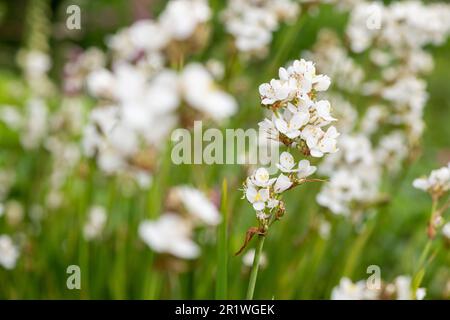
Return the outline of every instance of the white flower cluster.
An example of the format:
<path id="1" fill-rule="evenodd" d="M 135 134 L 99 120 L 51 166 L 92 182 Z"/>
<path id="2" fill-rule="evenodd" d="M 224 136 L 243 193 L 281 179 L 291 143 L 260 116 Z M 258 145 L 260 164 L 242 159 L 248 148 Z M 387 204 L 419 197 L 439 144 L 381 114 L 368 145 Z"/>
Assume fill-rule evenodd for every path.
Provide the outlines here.
<path id="1" fill-rule="evenodd" d="M 289 147 L 297 147 L 302 149 L 305 153 L 314 157 L 321 157 L 327 153 L 333 153 L 337 151 L 336 140 L 339 134 L 334 126 L 330 126 L 324 132 L 323 128 L 337 120 L 331 116 L 331 103 L 327 100 L 316 100 L 317 93 L 327 90 L 331 82 L 329 77 L 321 74 L 317 75 L 313 62 L 302 60 L 295 60 L 287 69 L 279 68 L 279 79 L 273 79 L 268 83 L 260 85 L 259 90 L 263 105 L 272 110 L 272 120 L 266 119 L 260 123 L 260 127 L 269 133 L 270 137 L 280 141 Z"/>
<path id="2" fill-rule="evenodd" d="M 319 173 L 330 177 L 329 183 L 325 184 L 320 192 L 317 196 L 317 203 L 328 208 L 335 214 L 342 214 L 347 216 L 351 214 L 355 208 L 362 204 L 372 202 L 378 194 L 378 190 L 380 181 L 380 170 L 373 151 L 370 140 L 364 135 L 356 135 L 344 134 L 339 140 L 339 146 L 340 152 L 329 156 L 324 161 L 319 168 Z"/>
<path id="3" fill-rule="evenodd" d="M 63 87 L 65 94 L 70 95 L 81 93 L 84 86 L 86 76 L 92 71 L 105 67 L 107 60 L 105 54 L 98 48 L 93 47 L 81 52 L 75 52 L 70 55 L 68 61 L 64 66 L 64 80 Z"/>
<path id="4" fill-rule="evenodd" d="M 341 279 L 339 285 L 332 289 L 331 300 L 383 300 L 387 299 L 406 300 L 423 300 L 426 294 L 426 290 L 423 288 L 419 288 L 414 295 L 410 276 L 402 276 L 395 277 L 394 283 L 382 284 L 380 288 L 370 288 L 365 280 L 361 280 L 355 283 L 354 283 L 349 279 L 345 277 Z"/>
<path id="5" fill-rule="evenodd" d="M 280 142 L 292 149 L 299 149 L 303 154 L 315 157 L 322 157 L 326 154 L 337 152 L 336 139 L 339 135 L 335 127 L 331 126 L 325 131 L 321 129 L 337 119 L 331 116 L 331 106 L 328 100 L 316 100 L 317 92 L 328 90 L 330 79 L 324 75 L 316 75 L 314 63 L 303 60 L 296 60 L 289 68 L 279 68 L 279 79 L 273 79 L 268 83 L 262 84 L 259 88 L 262 104 L 272 112 L 272 120 L 266 119 L 258 125 L 265 130 L 270 138 Z M 277 167 L 281 173 L 276 178 L 270 178 L 269 173 L 265 168 L 259 168 L 246 180 L 244 190 L 246 199 L 252 204 L 257 213 L 258 218 L 265 226 L 271 218 L 283 213 L 284 205 L 281 199 L 281 194 L 285 191 L 309 180 L 306 178 L 316 171 L 316 167 L 311 165 L 305 158 L 297 163 L 290 151 L 286 151 L 281 154 Z"/>
<path id="6" fill-rule="evenodd" d="M 49 206 L 53 208 L 60 206 L 63 198 L 59 191 L 66 181 L 66 178 L 74 167 L 78 162 L 81 154 L 77 139 L 80 133 L 82 125 L 80 104 L 72 104 L 65 100 L 57 111 L 51 112 L 44 99 L 38 98 L 34 98 L 27 101 L 26 107 L 24 111 L 19 111 L 19 108 L 14 106 L 0 106 L 0 120 L 4 122 L 10 129 L 18 133 L 20 137 L 20 143 L 25 150 L 35 150 L 43 147 L 52 154 L 51 160 L 50 189 L 47 195 Z"/>
<path id="7" fill-rule="evenodd" d="M 88 89 L 100 99 L 105 99 L 90 113 L 90 122 L 85 129 L 83 145 L 88 156 L 97 156 L 99 166 L 107 173 L 115 173 L 130 167 L 133 163 L 133 159 L 145 146 L 149 146 L 157 150 L 165 143 L 165 138 L 177 124 L 179 119 L 176 110 L 183 102 L 201 115 L 220 122 L 237 112 L 237 103 L 233 97 L 216 86 L 212 76 L 205 67 L 197 63 L 191 63 L 179 74 L 169 69 L 164 69 L 156 74 L 149 76 L 139 67 L 131 64 L 121 64 L 116 66 L 112 72 L 105 69 L 95 71 L 88 76 Z"/>
<path id="8" fill-rule="evenodd" d="M 428 45 L 440 45 L 450 36 L 450 23 L 448 19 L 450 12 L 450 5 L 441 3 L 427 4 L 417 1 L 409 1 L 395 2 L 389 5 L 384 5 L 380 2 L 375 3 L 363 1 L 357 5 L 351 14 L 347 32 L 352 52 L 360 53 L 370 48 L 369 56 L 373 64 L 381 70 L 381 78 L 363 84 L 362 93 L 366 95 L 380 96 L 394 108 L 385 112 L 390 116 L 386 118 L 387 122 L 399 126 L 406 127 L 409 140 L 415 143 L 420 137 L 424 129 L 423 116 L 423 110 L 427 100 L 426 83 L 417 76 L 432 70 L 433 60 L 430 54 L 425 51 L 424 47 Z M 368 19 L 380 19 L 380 28 L 368 28 L 367 23 Z"/>
<path id="9" fill-rule="evenodd" d="M 142 222 L 139 227 L 139 235 L 144 242 L 153 250 L 159 253 L 166 253 L 182 259 L 194 259 L 198 257 L 200 253 L 200 246 L 191 238 L 195 227 L 200 226 L 215 226 L 220 223 L 221 217 L 215 204 L 201 191 L 189 186 L 179 186 L 172 189 L 169 194 L 169 205 L 173 211 L 169 211 L 160 216 L 157 220 L 146 220 Z"/>
<path id="10" fill-rule="evenodd" d="M 272 35 L 279 27 L 280 23 L 293 21 L 298 16 L 300 9 L 299 5 L 295 1 L 289 0 L 230 0 L 227 7 L 223 13 L 222 17 L 225 23 L 226 29 L 235 39 L 235 45 L 238 51 L 254 55 L 261 56 L 267 54 L 268 48 L 272 40 Z"/>
<path id="11" fill-rule="evenodd" d="M 334 83 L 336 87 L 344 91 L 354 92 L 354 91 L 358 90 L 365 75 L 364 69 L 355 62 L 352 57 L 350 57 L 346 49 L 340 45 L 339 40 L 334 32 L 327 29 L 321 29 L 318 35 L 318 39 L 313 48 L 313 52 L 305 52 L 306 56 L 311 57 L 321 69 L 326 71 L 329 76 L 334 79 L 342 78 L 347 80 L 345 81 L 338 81 Z"/>
<path id="12" fill-rule="evenodd" d="M 320 71 L 331 75 L 335 78 L 346 78 L 345 85 L 338 83 L 333 87 L 333 103 L 342 114 L 338 114 L 341 124 L 353 122 L 357 123 L 344 129 L 339 127 L 340 131 L 345 133 L 337 146 L 343 151 L 328 158 L 319 169 L 320 173 L 330 177 L 330 183 L 324 185 L 317 199 L 320 204 L 327 207 L 333 212 L 347 215 L 356 211 L 367 209 L 378 203 L 381 175 L 387 173 L 396 173 L 406 159 L 410 161 L 414 158 L 416 149 L 424 128 L 423 111 L 427 101 L 426 82 L 419 76 L 431 70 L 433 63 L 431 55 L 425 51 L 424 46 L 431 44 L 441 44 L 450 34 L 449 23 L 447 18 L 450 6 L 445 4 L 436 4 L 426 5 L 416 1 L 395 2 L 389 5 L 384 5 L 380 2 L 359 1 L 351 12 L 347 32 L 350 48 L 345 48 L 346 42 L 342 42 L 334 32 L 324 30 L 319 35 L 318 41 L 309 56 L 315 60 Z M 360 118 L 347 100 L 359 96 L 366 101 L 370 98 L 371 102 Z M 366 51 L 370 61 L 378 71 L 370 74 L 365 74 L 359 65 L 358 54 Z M 366 155 L 359 165 L 352 164 L 355 152 L 348 148 L 353 145 Z M 372 28 L 369 24 L 380 17 L 381 28 Z"/>
<path id="13" fill-rule="evenodd" d="M 238 110 L 235 98 L 219 88 L 209 70 L 200 63 L 189 63 L 178 71 L 165 67 L 166 57 L 172 62 L 171 52 L 177 52 L 179 58 L 187 54 L 182 47 L 173 49 L 181 41 L 192 42 L 201 25 L 205 24 L 210 17 L 210 10 L 205 0 L 175 0 L 169 2 L 157 20 L 141 20 L 110 38 L 109 45 L 114 52 L 110 70 L 104 67 L 93 70 L 87 76 L 87 90 L 98 100 L 98 104 L 90 113 L 89 122 L 84 131 L 83 146 L 86 154 L 91 157 L 96 156 L 99 167 L 108 174 L 130 172 L 137 176 L 150 175 L 156 164 L 154 160 L 158 151 L 165 143 L 167 136 L 177 124 L 189 126 L 192 120 L 198 118 L 207 118 L 216 121 L 222 121 L 233 115 Z"/>
<path id="14" fill-rule="evenodd" d="M 448 17 L 450 14 L 450 5 L 439 3 L 426 5 L 419 1 L 410 1 L 394 2 L 386 7 L 380 2 L 365 1 L 360 3 L 352 10 L 348 29 L 347 33 L 351 42 L 352 49 L 356 52 L 364 51 L 375 43 L 378 45 L 387 46 L 399 51 L 409 48 L 420 48 L 428 44 L 438 45 L 443 43 L 450 32 L 450 23 Z M 380 27 L 368 28 L 367 23 L 369 18 L 374 15 L 380 19 Z"/>
<path id="15" fill-rule="evenodd" d="M 200 33 L 199 30 L 208 22 L 211 17 L 211 11 L 206 0 L 172 0 L 167 2 L 166 7 L 156 20 L 140 20 L 131 26 L 120 31 L 116 35 L 109 37 L 108 44 L 116 56 L 116 59 L 131 61 L 140 60 L 140 64 L 148 68 L 156 68 L 162 66 L 165 58 L 163 53 L 174 43 L 192 41 Z"/>
<path id="16" fill-rule="evenodd" d="M 439 169 L 432 171 L 428 177 L 417 178 L 413 182 L 413 186 L 418 189 L 425 191 L 438 198 L 440 197 L 450 190 L 450 163 L 445 166 Z"/>

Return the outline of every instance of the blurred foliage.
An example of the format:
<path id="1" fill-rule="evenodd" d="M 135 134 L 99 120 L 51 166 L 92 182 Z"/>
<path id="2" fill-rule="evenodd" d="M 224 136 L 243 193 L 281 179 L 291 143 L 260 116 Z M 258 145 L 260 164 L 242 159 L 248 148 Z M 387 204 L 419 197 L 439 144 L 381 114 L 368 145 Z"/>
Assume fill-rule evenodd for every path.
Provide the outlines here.
<path id="1" fill-rule="evenodd" d="M 217 252 L 214 243 L 204 241 L 202 257 L 196 261 L 186 262 L 188 272 L 177 274 L 167 272 L 156 257 L 137 237 L 137 225 L 144 218 L 157 216 L 167 186 L 190 182 L 194 185 L 220 189 L 223 178 L 228 180 L 229 235 L 228 254 L 228 298 L 243 298 L 247 284 L 248 270 L 243 268 L 241 258 L 232 256 L 242 243 L 245 232 L 254 222 L 254 212 L 246 202 L 241 200 L 240 185 L 244 178 L 243 171 L 239 166 L 172 165 L 169 159 L 170 153 L 166 151 L 165 160 L 149 192 L 140 192 L 137 196 L 127 197 L 113 178 L 106 178 L 94 171 L 94 164 L 89 163 L 87 178 L 74 172 L 64 189 L 67 206 L 43 220 L 42 225 L 22 224 L 17 231 L 32 235 L 33 241 L 23 250 L 18 266 L 11 271 L 0 268 L 0 298 L 112 298 L 116 299 L 129 298 L 189 298 L 198 299 L 214 297 Z M 427 240 L 425 230 L 429 214 L 430 200 L 426 194 L 412 188 L 412 180 L 449 160 L 450 114 L 450 43 L 434 49 L 435 69 L 428 79 L 430 98 L 425 111 L 427 127 L 423 140 L 422 155 L 414 165 L 403 170 L 394 185 L 387 185 L 383 188 L 392 195 L 392 204 L 379 209 L 377 221 L 370 232 L 357 233 L 344 219 L 334 218 L 331 241 L 322 240 L 312 228 L 318 208 L 313 202 L 320 185 L 298 190 L 287 197 L 291 210 L 273 229 L 264 249 L 268 256 L 269 266 L 260 271 L 255 297 L 270 299 L 326 299 L 343 274 L 357 280 L 365 278 L 367 265 L 376 264 L 381 267 L 383 279 L 390 280 L 400 274 L 411 273 Z M 89 0 L 53 1 L 49 5 L 51 29 L 50 51 L 54 64 L 52 76 L 56 84 L 60 82 L 67 51 L 74 47 L 87 48 L 91 46 L 104 47 L 106 37 L 136 19 L 155 15 L 165 6 L 165 1 Z M 282 27 L 277 31 L 268 57 L 245 66 L 236 61 L 230 66 L 235 74 L 241 74 L 246 81 L 232 84 L 241 107 L 229 127 L 253 127 L 262 115 L 256 86 L 274 77 L 279 66 L 294 58 L 314 43 L 319 29 L 325 27 L 342 31 L 346 22 L 346 15 L 336 13 L 330 6 L 323 6 L 316 16 Z M 0 104 L 20 104 L 23 90 L 15 58 L 19 48 L 26 43 L 28 34 L 25 18 L 29 1 L 22 0 L 8 1 L 3 0 L 0 5 Z M 45 178 L 49 173 L 48 154 L 41 151 L 27 153 L 20 156 L 10 151 L 18 148 L 18 137 L 0 124 L 0 165 L 13 163 L 19 180 L 10 197 L 24 202 L 26 211 L 43 197 L 48 187 Z M 86 212 L 91 203 L 101 203 L 107 207 L 109 218 L 106 235 L 102 242 L 85 243 L 80 231 L 86 219 Z M 450 278 L 450 257 L 448 249 L 443 248 L 427 270 L 423 284 L 429 291 L 428 297 L 442 297 L 443 286 Z M 230 64 L 227 49 L 229 41 L 216 15 L 214 19 L 213 35 L 208 48 L 193 59 L 203 60 L 214 56 Z M 82 31 L 67 31 L 64 27 L 66 14 L 65 9 L 70 3 L 82 7 Z M 82 272 L 82 290 L 66 290 L 66 267 L 72 264 L 80 265 Z M 224 1 L 211 0 L 210 4 L 216 11 L 225 5 Z M 5 223 L 0 221 L 0 234 L 14 231 Z M 149 10 L 144 12 L 132 9 L 139 2 Z M 199 236 L 202 240 L 211 236 L 205 229 Z"/>

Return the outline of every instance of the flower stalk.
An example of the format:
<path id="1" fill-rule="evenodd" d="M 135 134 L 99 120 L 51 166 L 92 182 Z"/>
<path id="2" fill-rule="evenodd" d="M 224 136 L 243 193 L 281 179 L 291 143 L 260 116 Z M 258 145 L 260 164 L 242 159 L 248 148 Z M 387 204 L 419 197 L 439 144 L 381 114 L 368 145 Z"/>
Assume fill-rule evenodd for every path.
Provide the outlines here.
<path id="1" fill-rule="evenodd" d="M 254 292 L 260 261 L 262 251 L 264 243 L 265 237 L 265 235 L 258 235 L 254 258 L 250 276 L 249 284 L 246 297 L 247 300 L 252 300 L 253 298 Z"/>

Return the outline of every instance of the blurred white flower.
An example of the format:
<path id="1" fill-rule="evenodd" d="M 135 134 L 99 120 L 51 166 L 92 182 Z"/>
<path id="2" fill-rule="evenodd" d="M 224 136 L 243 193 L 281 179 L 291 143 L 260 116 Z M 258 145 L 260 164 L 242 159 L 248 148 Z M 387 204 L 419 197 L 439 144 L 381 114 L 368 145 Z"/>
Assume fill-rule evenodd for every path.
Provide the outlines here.
<path id="1" fill-rule="evenodd" d="M 8 200 L 5 205 L 5 217 L 9 225 L 14 226 L 15 226 L 19 224 L 23 221 L 25 214 L 23 204 L 16 200 Z"/>
<path id="2" fill-rule="evenodd" d="M 30 77 L 38 77 L 43 75 L 48 72 L 51 66 L 51 62 L 50 57 L 45 53 L 40 51 L 34 50 L 23 52 L 23 56 L 19 56 L 19 60 L 22 60 L 23 67 Z"/>
<path id="3" fill-rule="evenodd" d="M 95 70 L 89 74 L 86 80 L 88 89 L 91 94 L 96 97 L 100 97 L 113 98 L 115 90 L 116 85 L 116 81 L 113 75 L 109 70 L 105 69 L 99 69 Z"/>
<path id="4" fill-rule="evenodd" d="M 198 219 L 203 223 L 213 226 L 219 224 L 221 220 L 221 216 L 217 208 L 211 200 L 206 197 L 204 193 L 199 190 L 189 186 L 179 186 L 174 189 L 177 196 L 189 214 Z"/>
<path id="5" fill-rule="evenodd" d="M 330 181 L 323 186 L 316 199 L 320 205 L 327 207 L 335 214 L 339 214 L 350 215 L 352 204 L 364 204 L 371 203 L 377 197 L 380 180 L 380 169 L 379 164 L 376 160 L 370 141 L 365 135 L 345 134 L 339 139 L 339 146 L 340 152 L 329 156 L 321 164 L 319 168 L 319 172 L 330 177 Z"/>
<path id="6" fill-rule="evenodd" d="M 350 210 L 349 206 L 352 202 L 360 199 L 364 199 L 364 197 L 361 180 L 355 175 L 346 170 L 340 170 L 332 175 L 329 182 L 325 184 L 316 198 L 319 204 L 328 208 L 335 214 L 350 215 Z"/>
<path id="7" fill-rule="evenodd" d="M 144 50 L 150 52 L 154 52 L 159 51 L 164 49 L 170 39 L 169 33 L 165 26 L 151 20 L 137 20 L 128 30 L 128 35 L 131 43 L 136 49 L 140 50 Z"/>
<path id="8" fill-rule="evenodd" d="M 353 283 L 349 278 L 343 277 L 340 281 L 339 285 L 333 288 L 331 295 L 331 300 L 370 300 L 374 298 L 370 290 L 367 289 L 366 282 L 363 280 Z"/>
<path id="9" fill-rule="evenodd" d="M 418 288 L 415 296 L 414 298 L 413 293 L 411 279 L 409 276 L 405 276 L 401 275 L 403 276 L 399 276 L 394 280 L 394 284 L 396 292 L 396 299 L 399 300 L 423 300 L 426 294 L 426 292 L 424 288 Z"/>
<path id="10" fill-rule="evenodd" d="M 211 11 L 206 0 L 173 0 L 168 2 L 166 7 L 159 17 L 159 22 L 164 30 L 175 40 L 185 40 L 192 36 L 194 32 L 199 25 L 208 21 L 211 16 Z"/>
<path id="11" fill-rule="evenodd" d="M 449 240 L 450 240 L 450 222 L 447 222 L 442 228 L 442 232 L 443 236 Z"/>
<path id="12" fill-rule="evenodd" d="M 246 254 L 242 257 L 242 259 L 244 266 L 248 267 L 252 267 L 255 254 L 255 249 L 249 249 Z M 261 252 L 260 260 L 259 262 L 259 266 L 262 268 L 266 267 L 268 262 L 267 256 L 265 252 Z"/>
<path id="13" fill-rule="evenodd" d="M 101 206 L 94 206 L 89 209 L 88 218 L 87 222 L 84 226 L 83 231 L 85 239 L 89 241 L 100 237 L 103 231 L 107 218 L 106 209 Z"/>
<path id="14" fill-rule="evenodd" d="M 158 220 L 151 221 L 147 220 L 143 221 L 139 226 L 139 235 L 141 238 L 150 248 L 159 253 L 167 253 L 179 258 L 186 259 L 193 259 L 199 256 L 200 252 L 199 246 L 191 239 L 192 225 L 186 220 L 174 213 L 164 213 Z"/>
<path id="15" fill-rule="evenodd" d="M 402 162 L 408 154 L 407 140 L 405 134 L 401 131 L 393 131 L 387 135 L 383 136 L 380 140 L 378 147 L 375 151 L 377 160 L 380 164 L 384 164 L 388 170 L 392 172 L 397 171 L 400 167 Z"/>
<path id="16" fill-rule="evenodd" d="M 180 77 L 180 84 L 183 95 L 189 105 L 194 108 L 207 115 L 213 119 L 219 121 L 234 115 L 237 111 L 237 103 L 233 96 L 219 89 L 215 84 L 213 78 L 206 68 L 198 63 L 191 63 L 185 67 Z"/>
<path id="17" fill-rule="evenodd" d="M 7 235 L 0 235 L 0 265 L 9 270 L 14 269 L 17 260 L 19 256 L 19 250 L 14 244 L 11 238 Z"/>
<path id="18" fill-rule="evenodd" d="M 413 186 L 418 189 L 420 189 L 436 196 L 440 196 L 450 190 L 450 162 L 448 165 L 436 170 L 431 171 L 430 175 L 428 177 L 418 178 L 413 181 Z"/>
<path id="19" fill-rule="evenodd" d="M 297 16 L 300 10 L 299 5 L 295 1 L 287 0 L 232 0 L 228 2 L 226 9 L 222 13 L 222 19 L 224 20 L 226 29 L 235 39 L 235 45 L 238 50 L 244 53 L 256 56 L 264 56 L 272 39 L 272 33 L 278 29 L 280 23 L 293 21 Z"/>
<path id="20" fill-rule="evenodd" d="M 18 110 L 18 107 L 7 105 L 1 105 L 0 108 L 0 119 L 10 128 L 14 130 L 17 130 L 21 128 L 24 119 Z"/>

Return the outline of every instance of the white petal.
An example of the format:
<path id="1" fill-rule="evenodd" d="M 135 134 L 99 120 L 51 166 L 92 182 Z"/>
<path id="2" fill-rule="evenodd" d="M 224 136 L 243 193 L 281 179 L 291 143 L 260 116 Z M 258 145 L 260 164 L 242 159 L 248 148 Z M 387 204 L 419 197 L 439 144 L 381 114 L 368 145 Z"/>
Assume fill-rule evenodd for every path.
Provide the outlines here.
<path id="1" fill-rule="evenodd" d="M 274 190 L 276 193 L 280 193 L 283 192 L 288 189 L 292 185 L 292 181 L 286 176 L 282 174 L 280 174 L 275 183 Z"/>
<path id="2" fill-rule="evenodd" d="M 277 118 L 275 121 L 275 125 L 278 131 L 284 134 L 286 134 L 288 130 L 286 121 L 285 121 L 281 119 Z"/>
<path id="3" fill-rule="evenodd" d="M 253 203 L 253 207 L 256 211 L 260 211 L 264 209 L 265 207 L 265 206 L 264 202 L 260 201 L 262 202 L 257 202 Z"/>
<path id="4" fill-rule="evenodd" d="M 295 163 L 293 156 L 288 152 L 283 152 L 280 156 L 280 165 L 288 170 L 292 169 L 294 167 Z"/>

